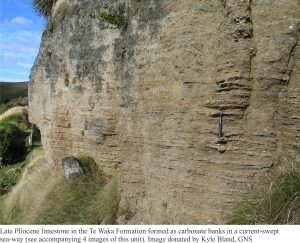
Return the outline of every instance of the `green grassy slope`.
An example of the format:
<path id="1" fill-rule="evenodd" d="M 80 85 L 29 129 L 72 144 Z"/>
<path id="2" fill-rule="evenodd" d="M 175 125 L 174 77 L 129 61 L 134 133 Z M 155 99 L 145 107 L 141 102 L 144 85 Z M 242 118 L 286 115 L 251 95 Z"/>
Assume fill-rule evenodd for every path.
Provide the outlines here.
<path id="1" fill-rule="evenodd" d="M 4 104 L 8 102 L 12 99 L 18 98 L 21 97 L 27 97 L 28 93 L 28 82 L 1 82 L 0 80 L 0 104 Z"/>

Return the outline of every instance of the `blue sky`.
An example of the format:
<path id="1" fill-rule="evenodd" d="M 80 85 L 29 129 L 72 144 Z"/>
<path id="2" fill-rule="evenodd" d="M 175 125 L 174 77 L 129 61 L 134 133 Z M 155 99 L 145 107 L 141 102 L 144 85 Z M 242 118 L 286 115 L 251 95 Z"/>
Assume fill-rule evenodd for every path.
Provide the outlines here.
<path id="1" fill-rule="evenodd" d="M 40 43 L 42 32 L 45 25 L 45 21 L 35 13 L 30 3 L 30 0 L 0 0 L 0 81 L 7 81 L 11 82 L 24 81 L 28 81 L 31 67 L 37 55 Z"/>

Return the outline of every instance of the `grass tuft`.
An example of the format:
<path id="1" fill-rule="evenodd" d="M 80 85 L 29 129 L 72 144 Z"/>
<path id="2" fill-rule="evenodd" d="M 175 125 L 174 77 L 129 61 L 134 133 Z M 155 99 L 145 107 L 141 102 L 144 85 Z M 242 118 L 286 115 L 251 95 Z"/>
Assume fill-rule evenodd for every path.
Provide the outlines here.
<path id="1" fill-rule="evenodd" d="M 52 34 L 56 28 L 57 27 L 57 23 L 54 19 L 50 19 L 47 24 L 46 29 L 46 30 Z"/>
<path id="2" fill-rule="evenodd" d="M 21 173 L 25 165 L 25 162 L 21 162 L 13 165 L 9 165 L 0 169 L 0 196 L 5 194 L 9 192 L 12 188 L 14 186 L 15 186 L 20 179 L 21 177 Z"/>
<path id="3" fill-rule="evenodd" d="M 70 7 L 68 3 L 67 2 L 64 2 L 60 3 L 56 11 L 55 10 L 55 14 L 54 18 L 58 21 L 56 22 L 60 22 L 64 20 L 68 14 Z"/>
<path id="4" fill-rule="evenodd" d="M 79 156 L 78 159 L 85 173 L 85 176 L 75 184 L 71 185 L 63 178 L 53 187 L 51 192 L 46 199 L 47 205 L 42 209 L 37 222 L 39 224 L 100 224 L 104 219 L 109 218 L 108 223 L 115 223 L 116 216 L 119 202 L 116 180 L 112 179 L 108 181 L 101 169 L 96 164 L 92 158 L 87 156 Z"/>
<path id="5" fill-rule="evenodd" d="M 270 179 L 268 185 L 254 191 L 249 199 L 241 203 L 235 208 L 233 213 L 230 217 L 229 223 L 234 224 L 289 224 L 300 223 L 300 170 L 293 167 L 286 171 L 277 173 L 275 176 Z"/>
<path id="6" fill-rule="evenodd" d="M 93 158 L 89 157 L 90 156 L 81 155 L 76 158 L 79 162 L 86 176 L 92 178 L 104 180 L 104 174 L 102 170 L 100 168 L 95 162 Z"/>

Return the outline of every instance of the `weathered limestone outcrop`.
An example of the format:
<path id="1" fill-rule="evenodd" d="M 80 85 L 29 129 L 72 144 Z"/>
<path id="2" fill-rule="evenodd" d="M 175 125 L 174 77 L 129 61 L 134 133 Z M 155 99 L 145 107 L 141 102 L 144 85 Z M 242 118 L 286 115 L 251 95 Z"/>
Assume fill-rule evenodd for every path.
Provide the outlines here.
<path id="1" fill-rule="evenodd" d="M 142 0 L 98 0 L 62 1 L 56 3 L 51 23 L 44 33 L 39 54 L 32 70 L 29 88 L 30 120 L 40 127 L 43 145 L 48 161 L 58 164 L 63 157 L 83 154 L 93 157 L 107 174 L 119 173 L 119 183 L 121 198 L 119 223 L 224 223 L 224 216 L 236 202 L 248 195 L 249 191 L 271 168 L 300 159 L 300 51 L 299 44 L 300 4 L 298 0 Z M 112 8 L 112 13 L 122 19 L 122 26 L 95 13 L 107 10 L 107 5 Z M 224 135 L 221 142 L 217 142 L 218 110 L 225 113 L 223 121 Z M 68 2 L 68 10 L 61 11 L 59 5 Z"/>

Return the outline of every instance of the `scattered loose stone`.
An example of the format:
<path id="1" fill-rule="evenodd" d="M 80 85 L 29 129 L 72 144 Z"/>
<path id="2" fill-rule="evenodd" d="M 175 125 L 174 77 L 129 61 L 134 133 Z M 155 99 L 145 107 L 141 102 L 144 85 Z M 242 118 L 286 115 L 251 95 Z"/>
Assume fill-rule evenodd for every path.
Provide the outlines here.
<path id="1" fill-rule="evenodd" d="M 67 180 L 70 184 L 74 184 L 84 173 L 84 172 L 77 159 L 73 157 L 66 157 L 62 159 L 62 167 L 63 173 Z"/>

